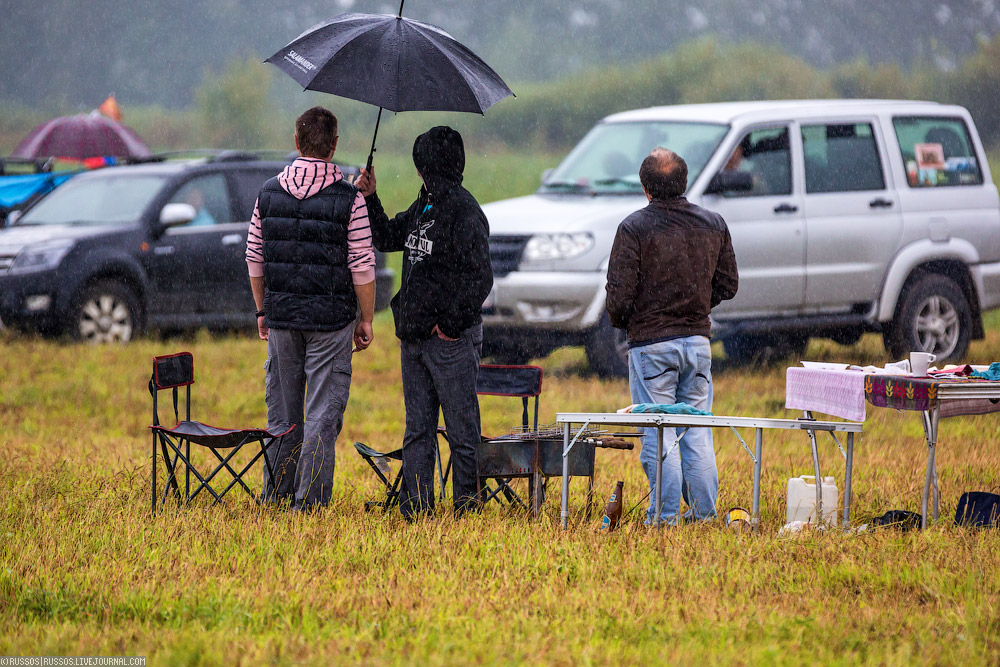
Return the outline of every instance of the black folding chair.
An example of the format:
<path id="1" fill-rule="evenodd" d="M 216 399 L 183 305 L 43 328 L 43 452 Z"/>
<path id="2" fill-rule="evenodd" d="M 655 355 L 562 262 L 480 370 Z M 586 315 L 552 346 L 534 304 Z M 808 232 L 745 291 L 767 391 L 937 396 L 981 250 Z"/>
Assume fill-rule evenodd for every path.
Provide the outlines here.
<path id="1" fill-rule="evenodd" d="M 477 394 L 520 398 L 522 403 L 521 432 L 538 431 L 539 397 L 541 392 L 543 371 L 540 367 L 528 365 L 512 365 L 480 364 L 477 385 Z M 480 489 L 484 494 L 484 503 L 493 500 L 501 503 L 501 495 L 511 505 L 527 509 L 527 507 L 512 488 L 510 484 L 513 478 L 492 476 L 477 474 Z M 441 484 L 441 497 L 443 498 L 446 483 L 451 471 L 451 458 L 443 468 L 439 445 L 437 453 L 437 464 L 439 477 Z M 438 436 L 451 444 L 445 427 L 438 427 Z M 529 401 L 534 398 L 533 421 L 529 421 Z M 529 505 L 535 493 L 544 493 L 529 486 Z M 482 435 L 483 442 L 492 438 Z M 477 465 L 477 473 L 481 473 L 481 466 Z M 491 488 L 490 481 L 494 483 L 496 488 Z"/>
<path id="2" fill-rule="evenodd" d="M 153 404 L 152 445 L 152 510 L 154 514 L 166 501 L 171 491 L 178 500 L 184 503 L 190 502 L 204 489 L 214 497 L 214 504 L 220 503 L 228 491 L 238 484 L 254 499 L 259 500 L 242 478 L 262 456 L 271 488 L 275 488 L 274 474 L 266 455 L 267 450 L 293 429 L 294 425 L 284 430 L 252 429 L 222 429 L 191 420 L 191 386 L 194 382 L 193 355 L 184 351 L 177 354 L 154 357 L 152 378 L 148 382 Z M 219 463 L 207 476 L 203 476 L 191 462 L 191 443 L 207 448 L 215 456 Z M 177 425 L 171 428 L 161 425 L 158 416 L 158 393 L 168 389 L 172 390 L 172 402 Z M 258 442 L 259 450 L 247 464 L 238 472 L 229 464 L 244 445 Z M 158 504 L 157 483 L 157 468 L 158 448 L 162 454 L 167 475 L 162 495 Z M 211 482 L 223 468 L 234 478 L 220 493 L 211 486 Z M 179 420 L 178 401 L 180 387 L 185 387 L 185 420 Z M 185 490 L 181 495 L 178 480 L 179 465 L 184 467 Z M 192 493 L 190 478 L 192 473 L 200 483 Z M 230 450 L 224 457 L 221 452 Z"/>
<path id="3" fill-rule="evenodd" d="M 535 366 L 510 366 L 482 364 L 479 369 L 477 393 L 483 395 L 521 397 L 523 406 L 522 429 L 529 430 L 529 398 L 534 398 L 534 428 L 537 429 L 538 417 L 538 398 L 541 391 L 542 368 Z M 365 502 L 366 511 L 380 506 L 385 512 L 398 504 L 401 482 L 401 467 L 393 477 L 389 461 L 402 461 L 402 448 L 387 452 L 380 452 L 360 442 L 355 442 L 355 447 L 359 454 L 370 466 L 384 486 L 385 500 Z M 496 486 L 495 490 L 487 483 L 483 487 L 485 501 L 493 500 L 500 501 L 500 494 L 509 504 L 527 508 L 510 486 L 510 479 L 492 478 Z M 442 466 L 439 441 L 439 446 L 436 452 L 436 465 L 440 483 L 439 498 L 445 500 L 445 489 L 451 469 L 450 457 L 446 467 Z M 450 444 L 446 428 L 441 426 L 437 430 L 439 438 Z"/>
<path id="4" fill-rule="evenodd" d="M 391 482 L 392 472 L 388 462 L 390 460 L 402 461 L 402 448 L 386 453 L 379 452 L 360 442 L 355 442 L 354 445 L 360 456 L 368 463 L 385 487 L 386 497 L 383 501 L 366 501 L 364 510 L 369 511 L 376 507 L 381 507 L 383 511 L 387 511 L 398 504 L 402 477 L 400 468 Z"/>

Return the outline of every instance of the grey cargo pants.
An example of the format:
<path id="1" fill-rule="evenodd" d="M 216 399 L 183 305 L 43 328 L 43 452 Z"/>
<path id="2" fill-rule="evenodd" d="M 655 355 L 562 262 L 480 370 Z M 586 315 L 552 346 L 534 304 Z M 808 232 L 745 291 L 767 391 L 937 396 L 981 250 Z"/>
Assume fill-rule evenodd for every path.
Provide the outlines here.
<path id="1" fill-rule="evenodd" d="M 343 424 L 343 416 L 349 398 L 354 322 L 337 332 L 317 332 L 270 329 L 266 367 L 266 396 L 269 428 L 295 426 L 294 430 L 282 440 L 277 451 L 271 450 L 268 457 L 275 475 L 276 488 L 271 488 L 265 472 L 263 499 L 270 501 L 290 499 L 293 508 L 305 509 L 329 504 L 334 474 L 335 444 Z"/>

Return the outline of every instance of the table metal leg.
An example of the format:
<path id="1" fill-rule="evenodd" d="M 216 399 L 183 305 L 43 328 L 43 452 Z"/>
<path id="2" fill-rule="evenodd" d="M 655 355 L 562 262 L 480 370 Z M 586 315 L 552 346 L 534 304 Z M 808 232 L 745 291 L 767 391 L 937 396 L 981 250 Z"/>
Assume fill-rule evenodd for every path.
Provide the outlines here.
<path id="1" fill-rule="evenodd" d="M 663 441 L 664 435 L 662 426 L 658 425 L 656 428 L 657 437 L 656 446 L 656 455 L 657 465 L 655 475 L 655 498 L 654 505 L 655 511 L 654 526 L 660 528 L 662 505 L 662 476 L 663 454 Z"/>
<path id="2" fill-rule="evenodd" d="M 561 513 L 562 525 L 564 529 L 568 528 L 568 519 L 569 515 L 568 506 L 569 476 L 568 461 L 571 425 L 567 422 L 564 426 L 563 439 L 564 437 L 563 456 L 562 487 L 562 498 Z"/>
<path id="3" fill-rule="evenodd" d="M 823 516 L 822 493 L 823 479 L 821 475 L 818 452 L 816 433 L 812 430 L 808 430 L 812 453 L 815 479 L 816 493 L 815 519 L 816 525 L 823 524 Z"/>
<path id="4" fill-rule="evenodd" d="M 934 498 L 933 517 L 936 522 L 939 513 L 936 468 L 936 445 L 938 433 L 938 425 L 939 415 L 937 406 L 922 413 L 923 422 L 928 449 L 928 461 L 922 500 L 922 510 L 921 527 L 925 530 L 928 524 L 927 518 L 929 498 L 933 486 L 934 492 Z"/>
<path id="5" fill-rule="evenodd" d="M 753 529 L 757 530 L 759 521 L 760 490 L 762 459 L 762 443 L 763 429 L 758 427 L 755 431 L 755 461 L 753 485 L 752 514 Z"/>
<path id="6" fill-rule="evenodd" d="M 849 526 L 850 520 L 851 495 L 852 491 L 853 455 L 854 433 L 848 432 L 846 440 L 846 457 L 844 497 L 843 524 L 845 529 Z"/>

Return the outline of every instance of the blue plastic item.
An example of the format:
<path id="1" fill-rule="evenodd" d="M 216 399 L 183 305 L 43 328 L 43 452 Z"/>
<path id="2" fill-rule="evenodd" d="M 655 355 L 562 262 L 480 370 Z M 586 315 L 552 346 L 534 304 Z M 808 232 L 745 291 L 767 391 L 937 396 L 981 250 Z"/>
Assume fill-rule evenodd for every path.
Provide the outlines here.
<path id="1" fill-rule="evenodd" d="M 35 195 L 47 193 L 68 180 L 79 172 L 60 172 L 54 173 L 14 175 L 0 177 L 0 206 L 11 208 L 23 203 Z"/>
<path id="2" fill-rule="evenodd" d="M 682 402 L 673 404 L 654 404 L 644 403 L 633 406 L 631 413 L 659 413 L 666 414 L 695 415 L 712 416 L 711 412 L 698 409 L 688 404 Z"/>

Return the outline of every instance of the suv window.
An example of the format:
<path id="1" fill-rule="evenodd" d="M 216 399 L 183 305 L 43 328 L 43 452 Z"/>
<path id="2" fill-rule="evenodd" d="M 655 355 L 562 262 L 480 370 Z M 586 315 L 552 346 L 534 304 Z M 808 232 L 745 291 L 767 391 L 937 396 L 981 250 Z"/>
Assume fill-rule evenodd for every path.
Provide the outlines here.
<path id="1" fill-rule="evenodd" d="M 111 224 L 134 223 L 141 218 L 142 213 L 165 184 L 165 177 L 157 175 L 126 175 L 109 169 L 72 179 L 41 200 L 18 220 L 17 225 L 74 224 Z"/>
<path id="2" fill-rule="evenodd" d="M 792 189 L 791 170 L 791 160 L 789 146 L 789 133 L 787 127 L 774 127 L 754 130 L 746 134 L 734 150 L 723 169 L 747 172 L 753 177 L 753 188 L 748 191 L 724 193 L 728 197 L 747 197 L 789 195 Z"/>
<path id="3" fill-rule="evenodd" d="M 806 193 L 820 193 L 883 190 L 885 185 L 882 167 L 871 123 L 840 123 L 836 124 L 806 125 L 802 129 Z"/>
<path id="4" fill-rule="evenodd" d="M 961 118 L 931 117 L 894 117 L 893 123 L 901 151 L 909 186 L 914 188 L 971 185 L 982 185 L 983 177 L 967 127 Z"/>
<path id="5" fill-rule="evenodd" d="M 206 226 L 232 222 L 229 197 L 224 176 L 220 173 L 198 176 L 185 183 L 171 199 L 169 203 L 186 203 L 192 205 L 196 211 L 196 216 L 186 227 Z"/>

